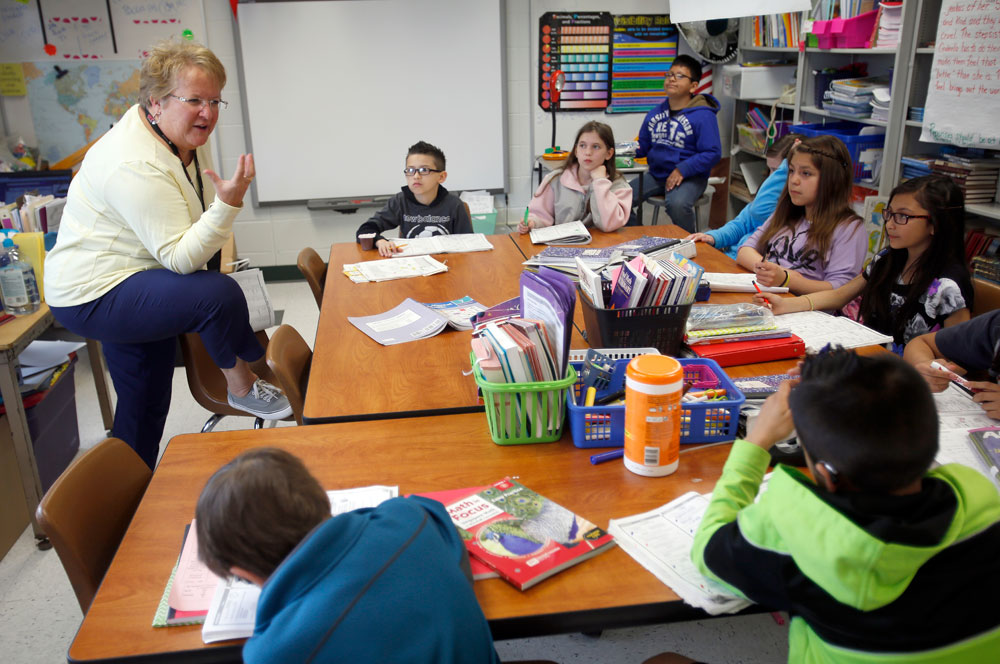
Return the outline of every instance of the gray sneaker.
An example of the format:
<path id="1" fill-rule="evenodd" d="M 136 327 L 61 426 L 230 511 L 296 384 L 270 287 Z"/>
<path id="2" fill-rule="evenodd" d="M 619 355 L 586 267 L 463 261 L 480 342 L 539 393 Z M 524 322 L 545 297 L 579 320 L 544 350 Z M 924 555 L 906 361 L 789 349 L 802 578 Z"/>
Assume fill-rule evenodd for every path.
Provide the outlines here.
<path id="1" fill-rule="evenodd" d="M 269 420 L 275 420 L 282 419 L 291 415 L 292 411 L 291 405 L 280 389 L 261 379 L 257 379 L 248 394 L 242 397 L 237 397 L 227 392 L 228 402 L 231 406 L 254 416 Z"/>

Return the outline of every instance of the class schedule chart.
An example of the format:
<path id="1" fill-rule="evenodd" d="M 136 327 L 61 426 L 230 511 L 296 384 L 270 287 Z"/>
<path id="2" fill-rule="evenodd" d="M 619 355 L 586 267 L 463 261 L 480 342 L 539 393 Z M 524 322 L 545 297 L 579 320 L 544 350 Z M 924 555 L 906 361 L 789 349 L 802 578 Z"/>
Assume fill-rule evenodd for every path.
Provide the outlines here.
<path id="1" fill-rule="evenodd" d="M 648 112 L 666 98 L 663 86 L 664 77 L 677 55 L 678 33 L 669 15 L 615 15 L 613 19 L 611 81 L 611 97 L 607 112 L 617 113 L 628 112 Z"/>
<path id="2" fill-rule="evenodd" d="M 550 92 L 550 82 L 555 72 L 562 71 L 565 77 L 565 83 L 555 109 L 561 111 L 583 110 L 590 111 L 605 109 L 609 103 L 609 83 L 611 48 L 612 15 L 607 12 L 581 13 L 563 13 L 547 12 L 540 17 L 539 43 L 539 89 L 538 104 L 545 110 L 552 110 L 553 102 Z"/>

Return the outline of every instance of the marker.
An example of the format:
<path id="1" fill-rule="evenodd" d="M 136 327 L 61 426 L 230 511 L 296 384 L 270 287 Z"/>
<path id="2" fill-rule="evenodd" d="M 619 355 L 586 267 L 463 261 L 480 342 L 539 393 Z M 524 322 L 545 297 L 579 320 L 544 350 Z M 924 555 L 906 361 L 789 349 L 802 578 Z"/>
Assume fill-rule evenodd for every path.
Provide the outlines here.
<path id="1" fill-rule="evenodd" d="M 763 295 L 763 294 L 756 281 L 757 280 L 752 280 L 752 284 L 756 290 L 758 294 Z M 767 308 L 771 309 L 772 307 L 771 303 L 765 298 L 764 300 L 764 304 Z"/>
<path id="2" fill-rule="evenodd" d="M 588 387 L 586 392 L 585 401 L 585 406 L 589 407 L 594 405 L 595 400 L 597 391 L 595 387 Z"/>
<path id="3" fill-rule="evenodd" d="M 949 374 L 949 378 L 950 382 L 967 394 L 970 397 L 981 390 L 969 387 L 967 380 L 955 374 L 948 368 L 936 361 L 932 361 L 930 365 L 933 368 Z"/>
<path id="4" fill-rule="evenodd" d="M 525 209 L 523 220 L 523 226 L 527 227 L 528 223 L 529 209 L 527 206 Z"/>
<path id="5" fill-rule="evenodd" d="M 590 462 L 594 465 L 620 458 L 624 455 L 624 449 L 622 448 L 606 452 L 595 454 L 590 457 Z"/>

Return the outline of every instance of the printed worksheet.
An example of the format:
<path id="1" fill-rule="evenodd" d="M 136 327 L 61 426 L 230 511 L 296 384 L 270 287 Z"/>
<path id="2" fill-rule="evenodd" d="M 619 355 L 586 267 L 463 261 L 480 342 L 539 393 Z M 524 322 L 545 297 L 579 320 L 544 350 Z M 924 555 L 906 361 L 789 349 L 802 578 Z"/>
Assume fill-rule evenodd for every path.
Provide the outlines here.
<path id="1" fill-rule="evenodd" d="M 882 334 L 846 317 L 832 315 L 819 311 L 806 311 L 775 316 L 775 321 L 779 326 L 788 328 L 805 342 L 807 352 L 817 352 L 828 344 L 838 344 L 848 349 L 872 345 L 880 345 L 892 342 L 892 337 Z"/>
<path id="2" fill-rule="evenodd" d="M 608 530 L 626 552 L 680 596 L 682 600 L 713 615 L 736 612 L 752 604 L 748 600 L 734 595 L 702 575 L 691 561 L 690 556 L 694 535 L 709 503 L 709 496 L 689 492 L 667 504 L 645 513 L 610 521 Z"/>
<path id="3" fill-rule="evenodd" d="M 428 237 L 410 238 L 402 238 L 393 241 L 401 250 L 393 255 L 393 258 L 445 253 L 462 253 L 486 251 L 492 250 L 494 246 L 489 242 L 484 234 L 457 234 L 453 235 L 441 235 Z"/>
<path id="4" fill-rule="evenodd" d="M 384 281 L 396 279 L 431 275 L 448 271 L 448 266 L 429 256 L 424 255 L 411 257 L 382 259 L 353 264 L 344 264 L 343 269 L 345 274 L 355 282 L 377 281 Z"/>

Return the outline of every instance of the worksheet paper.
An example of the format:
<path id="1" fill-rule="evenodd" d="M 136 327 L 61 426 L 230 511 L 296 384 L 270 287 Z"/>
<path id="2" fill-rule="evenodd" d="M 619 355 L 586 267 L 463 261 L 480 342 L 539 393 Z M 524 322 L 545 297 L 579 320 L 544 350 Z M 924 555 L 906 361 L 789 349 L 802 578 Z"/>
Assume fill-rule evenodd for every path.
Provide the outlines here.
<path id="1" fill-rule="evenodd" d="M 448 271 L 447 265 L 427 255 L 399 258 L 390 258 L 343 265 L 343 271 L 353 282 L 360 283 L 373 281 L 377 282 L 405 278 L 431 275 Z"/>
<path id="2" fill-rule="evenodd" d="M 690 556 L 695 533 L 709 503 L 710 496 L 690 492 L 652 511 L 609 521 L 608 531 L 626 552 L 675 592 L 684 601 L 713 615 L 736 612 L 750 605 L 750 601 L 734 595 L 702 575 L 691 561 Z"/>
<path id="3" fill-rule="evenodd" d="M 207 644 L 219 641 L 250 637 L 253 633 L 257 602 L 260 594 L 260 588 L 252 584 L 232 577 L 218 581 L 202 631 L 203 642 Z M 331 506 L 331 514 L 335 516 L 357 509 L 377 506 L 386 500 L 398 496 L 398 486 L 373 485 L 365 487 L 327 491 Z"/>
<path id="4" fill-rule="evenodd" d="M 939 419 L 939 450 L 935 460 L 938 464 L 957 463 L 974 468 L 988 478 L 1000 491 L 1000 482 L 989 470 L 981 456 L 973 449 L 968 432 L 971 429 L 994 426 L 998 423 L 989 418 L 978 404 L 972 401 L 970 397 L 952 384 L 947 389 L 934 395 Z"/>
<path id="5" fill-rule="evenodd" d="M 842 345 L 846 350 L 872 345 L 880 345 L 892 342 L 892 337 L 882 334 L 846 317 L 832 315 L 819 311 L 806 311 L 775 316 L 775 322 L 780 327 L 789 328 L 793 334 L 803 339 L 807 352 L 817 352 L 828 344 Z"/>
<path id="6" fill-rule="evenodd" d="M 485 234 L 466 234 L 440 235 L 428 237 L 402 238 L 393 241 L 397 247 L 403 248 L 391 257 L 393 258 L 448 253 L 466 253 L 492 250 L 494 246 L 488 241 Z"/>

